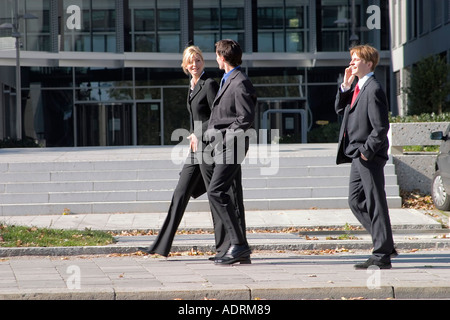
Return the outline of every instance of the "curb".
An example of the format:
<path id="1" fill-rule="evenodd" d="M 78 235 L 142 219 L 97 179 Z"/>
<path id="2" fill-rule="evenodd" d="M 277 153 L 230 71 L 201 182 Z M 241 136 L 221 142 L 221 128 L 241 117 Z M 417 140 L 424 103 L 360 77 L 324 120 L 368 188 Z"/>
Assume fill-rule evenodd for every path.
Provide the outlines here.
<path id="1" fill-rule="evenodd" d="M 396 285 L 392 286 L 383 286 L 372 290 L 366 286 L 351 286 L 320 285 L 316 287 L 307 285 L 303 287 L 295 286 L 270 286 L 259 284 L 254 285 L 222 285 L 211 288 L 193 289 L 159 288 L 144 290 L 108 287 L 91 288 L 85 291 L 78 289 L 45 289 L 9 290 L 5 292 L 0 291 L 0 300 L 198 300 L 289 300 L 299 300 L 322 299 L 333 300 L 352 299 L 418 299 L 422 300 L 433 299 L 448 299 L 450 295 L 450 286 L 432 286 L 434 287 Z"/>
<path id="2" fill-rule="evenodd" d="M 0 248 L 0 257 L 29 256 L 65 256 L 88 255 L 119 254 L 129 254 L 137 252 L 142 245 L 109 245 L 107 246 L 91 246 L 69 247 L 28 247 Z M 288 244 L 284 243 L 258 244 L 250 244 L 251 250 L 271 251 L 269 250 L 282 251 L 325 250 L 345 249 L 352 250 L 370 250 L 372 247 L 372 241 L 354 240 L 337 240 L 327 241 L 313 240 L 308 242 L 294 243 Z M 396 248 L 400 250 L 427 249 L 441 249 L 450 248 L 450 239 L 428 239 L 430 240 L 410 241 L 396 241 Z M 171 252 L 178 252 L 191 251 L 194 245 L 173 244 Z M 212 244 L 201 244 L 195 246 L 195 250 L 201 252 L 214 252 L 215 246 Z"/>

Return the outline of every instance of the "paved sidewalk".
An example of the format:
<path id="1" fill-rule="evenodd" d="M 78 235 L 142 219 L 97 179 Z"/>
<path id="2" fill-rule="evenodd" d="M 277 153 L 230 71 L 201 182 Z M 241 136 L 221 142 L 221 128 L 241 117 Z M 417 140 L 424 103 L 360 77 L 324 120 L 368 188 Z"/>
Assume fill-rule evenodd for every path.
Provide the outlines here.
<path id="1" fill-rule="evenodd" d="M 357 240 L 336 240 L 342 232 L 334 233 L 306 232 L 299 234 L 299 228 L 341 227 L 359 224 L 349 209 L 246 211 L 249 243 L 253 250 L 251 265 L 218 266 L 208 259 L 214 250 L 214 235 L 201 233 L 176 235 L 172 249 L 175 255 L 168 258 L 155 258 L 138 252 L 138 247 L 150 245 L 156 236 L 119 236 L 116 243 L 107 246 L 91 247 L 21 248 L 0 248 L 0 299 L 84 299 L 88 300 L 109 299 L 183 299 L 200 300 L 204 298 L 235 300 L 266 299 L 338 299 L 344 298 L 450 299 L 450 237 L 438 221 L 421 211 L 405 209 L 391 209 L 390 214 L 394 232 L 394 237 L 400 256 L 393 260 L 393 270 L 353 270 L 353 264 L 364 261 L 370 255 L 371 239 L 365 232 L 351 232 Z M 67 229 L 89 229 L 115 231 L 160 230 L 167 213 L 116 214 L 89 214 L 14 216 L 0 216 L 0 223 Z M 3 149 L 0 163 L 5 169 L 10 163 L 22 162 L 25 155 L 28 162 L 89 161 L 95 159 L 105 159 L 105 148 L 86 148 L 81 152 L 75 148 L 38 150 Z M 167 159 L 167 148 L 117 148 L 108 159 L 128 160 L 132 154 L 135 160 Z M 281 157 L 335 155 L 334 144 L 312 145 L 281 145 Z M 180 226 L 180 230 L 213 230 L 210 212 L 186 212 Z"/>
<path id="2" fill-rule="evenodd" d="M 87 228 L 95 230 L 160 230 L 167 213 L 142 213 L 128 214 L 113 213 L 115 214 L 91 214 L 47 215 L 0 216 L 0 222 L 10 224 L 67 229 L 83 229 Z M 310 210 L 284 210 L 262 211 L 246 211 L 246 221 L 248 229 L 274 229 L 294 227 L 341 227 L 347 224 L 354 225 L 360 225 L 349 209 L 312 209 Z M 441 224 L 420 210 L 410 209 L 390 209 L 391 222 L 394 229 L 426 229 L 441 228 Z M 181 222 L 179 229 L 195 229 L 212 230 L 212 221 L 210 212 L 186 212 Z"/>
<path id="3" fill-rule="evenodd" d="M 395 239 L 400 256 L 393 260 L 393 270 L 353 270 L 353 264 L 364 261 L 370 254 L 371 245 L 369 236 L 363 232 L 353 232 L 359 240 L 332 240 L 324 238 L 327 234 L 305 232 L 301 235 L 297 232 L 259 233 L 260 229 L 307 228 L 322 226 L 336 227 L 348 224 L 358 225 L 349 210 L 314 210 L 259 212 L 248 212 L 248 239 L 254 251 L 251 265 L 218 266 L 207 259 L 213 249 L 213 234 L 176 235 L 173 249 L 180 254 L 166 258 L 143 255 L 137 251 L 137 246 L 150 245 L 155 236 L 129 237 L 119 237 L 117 243 L 102 247 L 62 248 L 0 248 L 0 299 L 163 299 L 167 300 L 180 299 L 200 300 L 205 298 L 227 300 L 280 299 L 339 299 L 343 298 L 408 299 L 450 299 L 450 239 L 437 221 L 419 210 L 393 209 L 391 215 Z M 166 215 L 155 214 L 103 214 L 99 215 L 33 216 L 0 217 L 1 222 L 41 227 L 113 230 L 159 229 Z M 187 213 L 180 229 L 211 229 L 212 225 L 208 213 Z"/>
<path id="4" fill-rule="evenodd" d="M 259 252 L 252 255 L 252 265 L 216 266 L 204 256 L 177 256 L 166 259 L 132 255 L 116 257 L 104 256 L 67 257 L 63 259 L 59 257 L 17 257 L 0 259 L 0 299 L 82 299 L 95 300 L 150 299 L 169 300 L 178 299 L 195 300 L 210 299 L 233 300 L 276 299 L 340 299 L 344 298 L 387 299 L 450 299 L 450 250 L 436 250 L 411 253 L 402 253 L 395 261 L 391 270 L 353 270 L 353 264 L 366 260 L 368 252 L 340 253 L 329 255 L 306 255 L 296 252 L 275 253 L 271 252 Z"/>
<path id="5" fill-rule="evenodd" d="M 340 248 L 369 250 L 372 246 L 370 236 L 363 231 L 350 233 L 358 239 L 348 240 L 336 240 L 343 232 L 328 233 L 309 232 L 299 235 L 298 230 L 303 227 L 308 230 L 325 227 L 344 227 L 348 225 L 361 226 L 349 209 L 328 209 L 324 210 L 251 211 L 246 212 L 246 217 L 249 243 L 254 250 L 323 250 Z M 165 219 L 166 214 L 143 214 L 93 214 L 20 216 L 0 217 L 0 222 L 9 224 L 66 229 L 86 229 L 114 231 L 120 235 L 120 231 L 149 230 L 159 230 Z M 391 209 L 390 214 L 397 248 L 406 250 L 417 249 L 437 249 L 450 247 L 450 235 L 446 235 L 447 229 L 442 229 L 441 223 L 420 211 L 411 209 Z M 89 247 L 62 247 L 34 248 L 30 247 L 8 248 L 0 248 L 0 256 L 39 255 L 69 255 L 92 254 L 134 253 L 138 247 L 149 246 L 156 236 L 118 236 L 116 243 L 107 246 Z M 195 247 L 199 251 L 214 251 L 214 237 L 212 233 L 202 234 L 185 234 L 176 236 L 172 248 L 173 252 L 188 251 Z M 179 230 L 202 230 L 212 232 L 212 223 L 210 213 L 204 212 L 195 213 L 187 211 L 180 225 Z M 274 233 L 268 232 L 260 233 L 264 231 L 279 231 Z"/>

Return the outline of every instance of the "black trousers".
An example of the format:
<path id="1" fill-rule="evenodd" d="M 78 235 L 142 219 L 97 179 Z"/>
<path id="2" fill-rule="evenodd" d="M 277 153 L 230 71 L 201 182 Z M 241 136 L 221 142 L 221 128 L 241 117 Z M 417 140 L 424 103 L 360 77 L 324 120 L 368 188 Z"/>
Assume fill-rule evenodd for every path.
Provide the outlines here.
<path id="1" fill-rule="evenodd" d="M 380 164 L 372 161 L 366 161 L 359 158 L 353 160 L 351 166 L 349 189 L 349 206 L 356 218 L 371 235 L 373 244 L 373 248 L 372 257 L 379 261 L 386 262 L 390 262 L 390 255 L 394 249 L 394 245 L 388 206 L 385 191 L 385 182 L 384 169 L 385 163 Z"/>
<path id="2" fill-rule="evenodd" d="M 242 176 L 241 166 L 239 165 L 234 173 L 229 176 L 230 180 L 225 184 L 221 185 L 221 191 L 219 191 L 219 199 L 223 199 L 221 195 L 223 190 L 223 197 L 228 204 L 229 212 L 237 228 L 239 228 L 241 233 L 245 235 L 246 233 L 245 213 L 243 197 Z M 208 192 L 208 197 L 210 204 L 214 227 L 217 256 L 223 256 L 231 245 L 231 239 L 230 234 L 226 229 L 226 225 L 223 221 L 221 214 L 222 210 L 217 210 L 217 205 L 215 199 L 211 200 L 211 192 Z M 202 175 L 205 180 L 205 184 L 208 190 L 212 190 L 216 190 L 217 186 L 217 180 L 220 168 L 217 168 L 217 164 L 212 166 L 201 166 Z M 219 206 L 222 206 L 224 202 L 220 200 Z M 212 191 L 213 194 L 218 194 L 213 191 Z"/>
<path id="3" fill-rule="evenodd" d="M 220 220 L 223 225 L 227 242 L 231 245 L 242 245 L 247 244 L 243 198 L 242 193 L 242 187 L 239 192 L 239 187 L 241 184 L 241 164 L 216 164 L 214 166 L 213 172 L 207 191 L 213 218 Z M 228 191 L 233 188 L 233 184 L 235 187 L 236 197 L 234 202 L 233 197 Z"/>
<path id="4" fill-rule="evenodd" d="M 195 154 L 191 153 L 180 173 L 180 177 L 171 199 L 171 203 L 165 220 L 157 237 L 148 250 L 152 253 L 157 253 L 163 256 L 168 256 L 176 233 L 190 199 L 193 195 L 200 196 L 202 188 L 206 193 L 206 189 L 211 179 L 213 172 L 213 165 L 207 163 L 203 161 L 198 161 Z M 216 246 L 216 250 L 219 255 L 226 252 L 230 245 L 230 240 L 226 233 L 221 219 L 214 214 L 212 214 Z M 233 203 L 243 202 L 242 184 L 233 182 L 227 193 Z M 243 210 L 243 206 L 238 206 L 235 214 L 238 219 L 244 215 Z M 243 227 L 245 231 L 245 223 Z M 244 219 L 239 221 L 245 221 Z"/>

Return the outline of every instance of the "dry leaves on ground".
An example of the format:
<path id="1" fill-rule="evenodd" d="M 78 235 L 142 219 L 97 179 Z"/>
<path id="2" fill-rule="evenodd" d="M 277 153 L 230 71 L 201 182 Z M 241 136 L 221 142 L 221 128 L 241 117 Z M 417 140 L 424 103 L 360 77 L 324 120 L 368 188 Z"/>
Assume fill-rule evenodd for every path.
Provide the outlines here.
<path id="1" fill-rule="evenodd" d="M 402 205 L 403 208 L 419 209 L 426 210 L 434 210 L 435 208 L 432 199 L 430 195 L 425 195 L 416 190 L 415 190 L 411 192 L 407 191 L 401 191 Z"/>

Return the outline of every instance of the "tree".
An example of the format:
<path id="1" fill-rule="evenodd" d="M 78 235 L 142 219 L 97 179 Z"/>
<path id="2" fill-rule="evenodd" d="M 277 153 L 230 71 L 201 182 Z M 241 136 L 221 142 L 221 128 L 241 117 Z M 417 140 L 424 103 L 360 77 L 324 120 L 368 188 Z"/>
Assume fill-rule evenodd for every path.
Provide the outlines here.
<path id="1" fill-rule="evenodd" d="M 411 73 L 409 86 L 403 89 L 408 95 L 408 115 L 416 115 L 424 113 L 431 113 L 442 114 L 448 107 L 447 98 L 450 94 L 450 83 L 449 79 L 450 75 L 450 67 L 446 62 L 444 57 L 436 56 L 430 56 L 421 60 L 412 68 Z"/>

